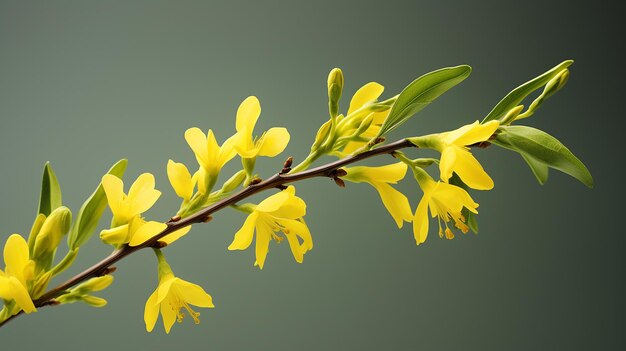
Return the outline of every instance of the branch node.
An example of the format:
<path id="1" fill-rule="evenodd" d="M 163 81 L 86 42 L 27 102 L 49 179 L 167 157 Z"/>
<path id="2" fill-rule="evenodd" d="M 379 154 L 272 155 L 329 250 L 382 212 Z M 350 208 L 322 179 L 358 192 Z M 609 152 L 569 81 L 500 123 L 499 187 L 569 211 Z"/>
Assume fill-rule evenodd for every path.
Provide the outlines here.
<path id="1" fill-rule="evenodd" d="M 176 215 L 176 216 L 171 217 L 169 221 L 168 222 L 168 223 L 172 223 L 177 222 L 181 220 L 181 216 L 180 215 Z"/>
<path id="2" fill-rule="evenodd" d="M 333 179 L 336 184 L 337 185 L 342 188 L 345 188 L 345 182 L 341 179 L 337 177 L 334 177 Z"/>
<path id="3" fill-rule="evenodd" d="M 287 189 L 289 187 L 283 184 L 280 184 L 276 186 L 276 188 L 282 191 L 283 190 Z"/>
<path id="4" fill-rule="evenodd" d="M 293 162 L 293 157 L 291 156 L 289 156 L 284 163 L 283 167 L 279 174 L 285 174 L 290 172 L 291 170 L 291 166 Z"/>
<path id="5" fill-rule="evenodd" d="M 204 223 L 207 223 L 211 221 L 214 218 L 210 215 L 206 215 L 205 217 L 200 220 Z"/>
<path id="6" fill-rule="evenodd" d="M 160 240 L 156 242 L 152 245 L 152 248 L 159 249 L 165 248 L 165 247 L 169 245 L 165 242 Z"/>
<path id="7" fill-rule="evenodd" d="M 98 276 L 105 276 L 110 274 L 116 271 L 118 267 L 112 266 L 102 269 L 98 274 Z"/>
<path id="8" fill-rule="evenodd" d="M 251 186 L 261 183 L 263 180 L 260 178 L 255 176 L 250 182 L 249 186 Z"/>

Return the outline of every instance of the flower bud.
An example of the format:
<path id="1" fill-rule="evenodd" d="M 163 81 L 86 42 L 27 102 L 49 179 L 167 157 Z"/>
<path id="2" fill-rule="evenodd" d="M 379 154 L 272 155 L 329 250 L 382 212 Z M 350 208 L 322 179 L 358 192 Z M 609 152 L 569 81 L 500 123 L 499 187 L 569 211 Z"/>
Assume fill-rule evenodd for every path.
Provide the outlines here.
<path id="1" fill-rule="evenodd" d="M 550 80 L 545 86 L 543 94 L 546 99 L 561 89 L 567 82 L 569 78 L 569 69 L 563 69 L 560 73 Z"/>
<path id="2" fill-rule="evenodd" d="M 241 170 L 235 174 L 229 179 L 225 182 L 223 186 L 222 191 L 226 193 L 230 192 L 234 190 L 241 185 L 246 178 L 246 172 L 245 170 Z"/>
<path id="3" fill-rule="evenodd" d="M 344 84 L 344 79 L 342 71 L 338 68 L 334 68 L 329 74 L 327 83 L 329 103 L 329 112 L 332 118 L 337 117 L 339 106 L 339 101 L 341 97 Z"/>
<path id="4" fill-rule="evenodd" d="M 419 137 L 405 138 L 414 145 L 420 148 L 435 149 L 433 150 L 441 151 L 443 148 L 443 143 L 442 138 L 440 134 L 430 134 L 432 135 L 421 136 Z"/>
<path id="5" fill-rule="evenodd" d="M 71 291 L 81 294 L 84 294 L 97 291 L 101 291 L 111 285 L 114 279 L 112 275 L 104 275 L 104 276 L 92 278 L 85 282 L 79 285 Z"/>
<path id="6" fill-rule="evenodd" d="M 67 207 L 61 206 L 56 209 L 46 218 L 37 235 L 35 241 L 33 253 L 35 259 L 40 258 L 54 252 L 58 246 L 63 236 L 69 232 L 72 218 L 72 213 Z"/>
<path id="7" fill-rule="evenodd" d="M 524 105 L 518 105 L 510 110 L 501 118 L 500 123 L 502 125 L 508 125 L 512 122 L 517 118 L 524 108 Z"/>

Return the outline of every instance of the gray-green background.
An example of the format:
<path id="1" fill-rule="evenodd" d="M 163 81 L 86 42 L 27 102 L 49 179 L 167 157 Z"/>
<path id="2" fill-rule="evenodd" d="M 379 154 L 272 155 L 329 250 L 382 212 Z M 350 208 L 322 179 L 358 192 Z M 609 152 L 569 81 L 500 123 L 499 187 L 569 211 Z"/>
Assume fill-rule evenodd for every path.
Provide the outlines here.
<path id="1" fill-rule="evenodd" d="M 589 166 L 597 184 L 593 190 L 556 171 L 545 186 L 539 186 L 519 156 L 497 148 L 475 152 L 497 184 L 494 191 L 472 193 L 480 205 L 480 235 L 459 235 L 454 241 L 438 240 L 433 227 L 426 245 L 415 247 L 410 225 L 398 231 L 373 190 L 366 185 L 350 185 L 342 191 L 329 180 L 319 179 L 300 184 L 297 191 L 308 203 L 307 219 L 316 243 L 302 265 L 294 262 L 286 244 L 273 244 L 263 272 L 253 267 L 253 250 L 232 253 L 225 250 L 245 216 L 232 211 L 221 212 L 210 225 L 197 225 L 190 235 L 165 251 L 177 275 L 206 287 L 218 308 L 202 311 L 200 326 L 186 320 L 166 337 L 160 323 L 152 334 L 144 332 L 143 304 L 156 285 L 155 260 L 148 250 L 120 262 L 114 285 L 101 294 L 110 301 L 104 310 L 79 304 L 43 309 L 35 315 L 19 318 L 0 331 L 2 350 L 71 349 L 109 350 L 114 349 L 308 350 L 509 349 L 604 349 L 624 344 L 623 227 L 619 200 L 624 194 L 619 168 L 624 164 L 616 122 L 621 118 L 619 94 L 623 72 L 614 49 L 624 44 L 618 35 L 622 21 L 610 7 L 541 1 L 485 2 L 409 1 L 300 2 L 32 1 L 0 1 L 0 238 L 3 242 L 12 232 L 27 234 L 36 210 L 42 164 L 50 159 L 61 182 L 65 203 L 76 212 L 106 169 L 120 157 L 130 159 L 126 180 L 146 171 L 154 173 L 163 198 L 146 216 L 162 220 L 176 211 L 178 202 L 166 179 L 165 166 L 169 157 L 193 165 L 194 159 L 182 136 L 187 127 L 213 128 L 221 142 L 234 131 L 234 114 L 239 103 L 249 95 L 259 96 L 263 109 L 257 132 L 272 126 L 287 126 L 293 138 L 285 155 L 303 158 L 319 125 L 326 119 L 326 74 L 335 66 L 345 72 L 347 99 L 361 85 L 371 80 L 384 84 L 390 97 L 419 75 L 436 68 L 466 63 L 474 67 L 473 75 L 395 133 L 392 138 L 446 130 L 482 118 L 507 91 L 566 59 L 576 59 L 569 84 L 527 122 L 558 137 Z M 109 249 L 94 238 L 84 249 L 71 274 L 106 255 Z M 263 176 L 278 170 L 283 162 L 281 157 L 258 162 Z M 420 194 L 410 177 L 400 187 L 416 206 Z"/>

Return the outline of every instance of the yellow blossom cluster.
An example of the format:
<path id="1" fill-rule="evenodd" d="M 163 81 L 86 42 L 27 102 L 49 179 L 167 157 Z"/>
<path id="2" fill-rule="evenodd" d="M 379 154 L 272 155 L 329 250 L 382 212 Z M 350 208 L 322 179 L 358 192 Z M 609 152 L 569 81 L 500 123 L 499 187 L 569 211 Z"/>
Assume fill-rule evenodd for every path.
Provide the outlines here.
<path id="1" fill-rule="evenodd" d="M 10 235 L 4 246 L 5 269 L 0 269 L 0 298 L 3 304 L 0 314 L 0 325 L 22 312 L 30 313 L 45 305 L 83 302 L 95 307 L 106 306 L 106 300 L 91 294 L 108 287 L 113 281 L 111 264 L 140 249 L 151 247 L 156 254 L 158 266 L 158 286 L 145 303 L 144 322 L 147 330 L 152 332 L 160 315 L 166 333 L 187 314 L 198 324 L 200 314 L 191 307 L 214 308 L 212 297 L 201 287 L 175 276 L 162 250 L 189 232 L 192 224 L 209 221 L 213 212 L 230 207 L 248 215 L 227 249 L 232 250 L 247 250 L 254 242 L 255 266 L 262 270 L 266 265 L 271 242 L 281 243 L 285 238 L 296 262 L 303 263 L 304 255 L 313 249 L 313 239 L 305 219 L 307 204 L 296 192 L 293 182 L 317 176 L 332 177 L 338 185 L 345 186 L 345 182 L 368 184 L 374 188 L 398 228 L 410 222 L 416 245 L 424 244 L 428 236 L 431 218 L 437 218 L 439 237 L 455 238 L 453 227 L 465 233 L 472 229 L 478 206 L 468 191 L 493 189 L 495 183 L 472 153 L 472 147 L 494 145 L 520 153 L 542 184 L 547 178 L 548 168 L 559 169 L 592 187 L 593 181 L 586 167 L 557 140 L 544 132 L 525 126 L 510 126 L 514 122 L 534 114 L 544 100 L 563 87 L 569 75 L 567 68 L 573 62 L 565 62 L 514 90 L 501 101 L 483 121 L 476 121 L 451 131 L 407 138 L 386 145 L 386 135 L 469 75 L 472 69 L 465 65 L 440 69 L 419 77 L 398 94 L 386 100 L 379 101 L 384 89 L 380 83 L 368 82 L 355 92 L 345 115 L 338 112 L 345 81 L 341 69 L 332 69 L 327 81 L 329 119 L 319 128 L 308 156 L 294 167 L 290 156 L 277 174 L 263 181 L 255 172 L 257 157 L 274 157 L 283 152 L 291 138 L 286 128 L 273 127 L 256 137 L 254 130 L 261 113 L 260 101 L 254 96 L 247 97 L 236 111 L 234 133 L 220 145 L 213 131 L 192 127 L 183 134 L 198 163 L 193 175 L 185 164 L 169 160 L 166 167 L 168 179 L 174 191 L 182 200 L 178 212 L 168 222 L 150 221 L 144 217 L 161 196 L 152 173 L 141 173 L 125 193 L 123 177 L 127 160 L 121 160 L 102 177 L 96 191 L 89 197 L 73 220 L 71 211 L 62 205 L 60 185 L 48 163 L 44 169 L 39 210 L 27 240 L 19 234 Z M 94 232 L 107 205 L 112 215 L 110 227 L 100 231 L 101 241 L 114 247 L 113 255 L 75 277 L 68 284 L 46 291 L 50 280 L 71 266 L 81 247 Z M 414 201 L 398 189 L 410 168 L 423 195 Z M 398 149 L 409 147 L 438 151 L 440 158 L 410 158 Z M 372 156 L 388 154 L 396 158 L 393 162 L 382 166 L 350 165 Z M 242 167 L 216 188 L 222 169 L 238 155 Z M 258 203 L 240 203 L 250 196 L 271 188 L 275 192 Z M 521 100 L 542 86 L 543 91 L 523 114 Z M 339 160 L 310 170 L 312 163 L 324 156 L 336 156 Z M 55 252 L 66 234 L 68 249 L 64 258 L 56 261 Z M 438 176 L 434 177 L 427 171 L 432 164 L 438 165 Z"/>

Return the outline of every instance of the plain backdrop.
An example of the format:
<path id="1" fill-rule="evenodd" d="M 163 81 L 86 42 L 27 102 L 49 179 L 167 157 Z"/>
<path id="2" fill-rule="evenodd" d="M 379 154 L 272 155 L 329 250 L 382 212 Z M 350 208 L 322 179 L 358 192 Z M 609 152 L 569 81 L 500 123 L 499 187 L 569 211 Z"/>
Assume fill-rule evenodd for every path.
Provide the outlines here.
<path id="1" fill-rule="evenodd" d="M 615 50 L 622 45 L 620 13 L 607 5 L 549 1 L 306 1 L 1 1 L 0 11 L 0 242 L 13 233 L 27 234 L 36 213 L 42 165 L 50 160 L 62 186 L 64 203 L 76 212 L 108 167 L 121 158 L 129 158 L 127 182 L 143 172 L 153 172 L 164 195 L 146 217 L 164 220 L 177 211 L 178 200 L 168 183 L 164 166 L 169 158 L 192 165 L 195 161 L 182 135 L 188 127 L 212 128 L 221 142 L 233 132 L 236 107 L 246 96 L 257 95 L 264 109 L 256 131 L 282 125 L 291 131 L 291 144 L 281 157 L 258 160 L 259 172 L 265 177 L 279 170 L 286 155 L 303 159 L 319 125 L 327 119 L 326 76 L 333 67 L 342 67 L 346 81 L 342 112 L 356 88 L 372 80 L 386 86 L 385 97 L 391 97 L 419 75 L 441 67 L 468 63 L 474 68 L 470 78 L 431 105 L 390 137 L 397 138 L 447 130 L 481 119 L 509 90 L 566 59 L 575 59 L 568 85 L 526 122 L 559 138 L 589 167 L 597 184 L 592 191 L 566 175 L 553 171 L 546 186 L 539 186 L 519 155 L 495 147 L 475 152 L 497 185 L 492 192 L 472 192 L 480 207 L 480 234 L 459 235 L 452 242 L 437 238 L 434 221 L 426 245 L 416 247 L 409 224 L 399 231 L 370 186 L 359 184 L 340 189 L 326 178 L 299 183 L 297 192 L 308 203 L 307 219 L 316 245 L 301 264 L 295 263 L 286 244 L 272 246 L 263 272 L 254 267 L 254 250 L 230 252 L 226 249 L 245 215 L 231 210 L 220 212 L 210 224 L 195 226 L 190 234 L 165 251 L 174 271 L 183 278 L 202 285 L 213 297 L 217 308 L 202 311 L 200 326 L 187 319 L 166 336 L 160 323 L 152 334 L 146 333 L 143 318 L 144 303 L 156 286 L 156 261 L 149 250 L 120 261 L 113 286 L 99 294 L 110 301 L 106 308 L 96 309 L 80 304 L 41 309 L 38 314 L 21 317 L 0 330 L 1 350 L 75 349 L 106 350 L 165 349 L 256 350 L 440 350 L 617 349 L 624 345 L 624 241 L 620 198 L 624 195 L 620 169 L 624 161 L 620 125 L 623 70 Z M 105 256 L 111 250 L 94 237 L 82 250 L 75 266 L 56 283 Z M 416 207 L 421 194 L 410 176 L 398 186 Z M 107 210 L 99 229 L 111 219 Z M 236 160 L 224 172 L 236 171 Z"/>

